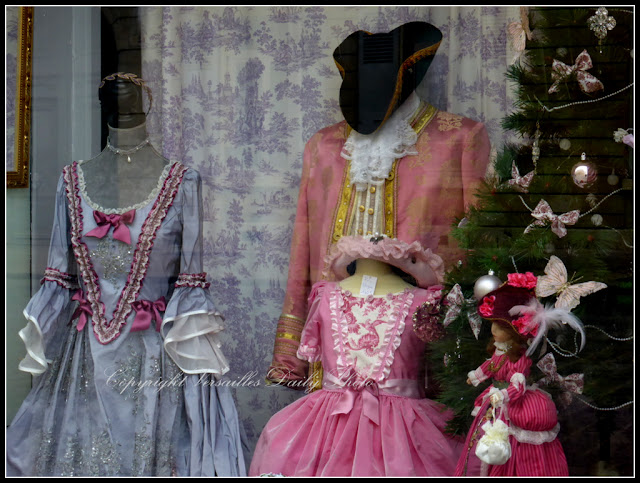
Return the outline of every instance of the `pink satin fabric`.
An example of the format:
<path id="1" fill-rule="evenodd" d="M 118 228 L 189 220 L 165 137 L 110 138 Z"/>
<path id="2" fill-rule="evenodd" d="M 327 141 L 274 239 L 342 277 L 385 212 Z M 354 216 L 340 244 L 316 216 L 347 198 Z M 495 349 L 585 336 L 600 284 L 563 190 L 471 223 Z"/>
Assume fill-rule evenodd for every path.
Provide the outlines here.
<path id="1" fill-rule="evenodd" d="M 86 299 L 82 290 L 77 290 L 71 299 L 78 302 L 78 306 L 74 312 L 71 319 L 72 320 L 79 318 L 76 328 L 78 331 L 82 331 L 87 323 L 91 318 L 93 314 L 91 307 L 90 302 Z"/>
<path id="2" fill-rule="evenodd" d="M 331 374 L 325 374 L 323 385 L 323 389 L 343 392 L 340 400 L 331 415 L 350 413 L 354 406 L 356 398 L 360 396 L 363 402 L 363 414 L 375 424 L 380 424 L 379 395 L 385 395 L 407 397 L 416 399 L 420 397 L 420 391 L 416 380 L 402 379 L 387 380 L 380 383 L 370 381 L 361 387 L 343 384 L 340 380 Z"/>
<path id="3" fill-rule="evenodd" d="M 416 147 L 418 154 L 405 157 L 398 161 L 394 181 L 394 236 L 407 243 L 417 241 L 444 259 L 445 270 L 465 255 L 449 236 L 452 224 L 474 200 L 474 193 L 483 180 L 489 160 L 490 142 L 484 125 L 470 119 L 439 111 L 419 135 Z M 342 122 L 320 130 L 308 142 L 305 148 L 296 217 L 291 247 L 287 286 L 282 312 L 304 321 L 307 315 L 307 299 L 312 285 L 321 279 L 329 247 L 334 243 L 333 228 L 338 221 L 344 179 L 347 174 L 347 161 L 339 155 L 347 138 L 346 122 Z M 306 378 L 307 363 L 294 356 L 298 342 L 290 337 L 284 338 L 278 334 L 290 332 L 280 321 L 278 326 L 271 373 L 287 380 L 302 380 Z M 355 189 L 351 189 L 350 204 L 354 203 Z"/>
<path id="4" fill-rule="evenodd" d="M 344 329 L 332 310 L 332 300 L 338 287 L 334 282 L 320 282 L 312 291 L 311 309 L 300 347 L 320 355 L 323 365 L 323 388 L 299 399 L 274 415 L 263 430 L 255 450 L 249 474 L 254 477 L 267 472 L 289 476 L 452 476 L 462 448 L 462 441 L 445 434 L 444 430 L 451 412 L 441 405 L 424 397 L 419 377 L 425 345 L 413 332 L 411 318 L 417 307 L 428 298 L 427 290 L 416 289 L 406 317 L 390 327 L 398 328 L 399 332 L 377 348 L 384 374 L 374 382 L 353 377 L 339 360 L 344 348 L 336 334 Z"/>
<path id="5" fill-rule="evenodd" d="M 135 210 L 131 210 L 121 215 L 117 214 L 106 214 L 98 211 L 94 211 L 93 214 L 94 219 L 98 226 L 98 227 L 92 230 L 85 235 L 100 238 L 102 238 L 107 235 L 111 227 L 114 227 L 113 238 L 128 244 L 131 244 L 130 230 L 126 225 L 132 223 L 135 217 Z"/>
<path id="6" fill-rule="evenodd" d="M 166 309 L 166 302 L 164 296 L 154 302 L 146 300 L 139 300 L 132 303 L 133 310 L 137 312 L 131 328 L 131 332 L 146 330 L 150 328 L 152 320 L 155 320 L 156 330 L 160 331 L 162 319 L 160 312 L 164 312 Z"/>

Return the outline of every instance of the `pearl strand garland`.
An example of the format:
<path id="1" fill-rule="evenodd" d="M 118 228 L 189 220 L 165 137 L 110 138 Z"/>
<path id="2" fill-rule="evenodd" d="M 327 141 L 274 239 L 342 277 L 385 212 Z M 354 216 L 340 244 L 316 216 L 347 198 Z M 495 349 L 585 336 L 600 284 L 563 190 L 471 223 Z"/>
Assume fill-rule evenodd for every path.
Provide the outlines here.
<path id="1" fill-rule="evenodd" d="M 554 108 L 549 108 L 543 104 L 540 100 L 536 98 L 542 109 L 548 112 L 552 112 L 553 111 L 562 109 L 576 105 L 586 104 L 598 102 L 614 96 L 632 87 L 635 83 L 631 83 L 631 84 L 617 91 L 605 96 L 595 99 L 583 101 L 578 101 L 570 103 L 565 105 L 553 107 Z"/>

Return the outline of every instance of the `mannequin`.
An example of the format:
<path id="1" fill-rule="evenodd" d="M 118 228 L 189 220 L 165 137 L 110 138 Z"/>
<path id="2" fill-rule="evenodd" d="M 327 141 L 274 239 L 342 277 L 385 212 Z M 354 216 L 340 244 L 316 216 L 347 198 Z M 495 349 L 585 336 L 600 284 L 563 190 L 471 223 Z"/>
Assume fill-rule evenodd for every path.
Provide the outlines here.
<path id="1" fill-rule="evenodd" d="M 322 361 L 324 374 L 321 388 L 297 400 L 274 415 L 263 429 L 255 449 L 249 475 L 278 474 L 285 476 L 355 477 L 406 476 L 448 476 L 453 473 L 459 454 L 458 441 L 443 431 L 450 413 L 445 407 L 426 398 L 421 388 L 420 367 L 426 343 L 412 328 L 411 320 L 420 306 L 434 302 L 435 293 L 429 288 L 442 280 L 443 272 L 440 257 L 416 243 L 409 244 L 397 239 L 347 236 L 339 240 L 326 260 L 335 281 L 318 281 L 311 290 L 309 315 L 297 355 L 312 362 Z M 358 286 L 364 275 L 379 277 L 374 291 L 362 295 Z M 417 286 L 411 286 L 394 273 L 391 266 L 414 278 Z M 355 260 L 356 272 L 350 277 L 348 268 Z"/>
<path id="2" fill-rule="evenodd" d="M 371 134 L 384 125 L 386 120 L 402 105 L 421 82 L 433 60 L 435 52 L 439 46 L 442 39 L 442 32 L 434 26 L 424 22 L 409 22 L 387 33 L 371 33 L 363 31 L 357 31 L 350 35 L 334 50 L 333 57 L 343 78 L 339 100 L 342 113 L 351 128 L 362 134 Z M 409 61 L 412 67 L 402 70 L 402 76 L 398 80 L 398 72 L 402 63 Z"/>
<path id="3" fill-rule="evenodd" d="M 393 293 L 397 293 L 413 286 L 394 273 L 391 266 L 381 261 L 369 259 L 358 259 L 355 263 L 355 274 L 339 282 L 339 286 L 355 294 L 358 294 L 362 285 L 363 276 L 376 277 L 376 282 L 375 289 L 373 295 L 378 296 L 382 296 Z"/>
<path id="4" fill-rule="evenodd" d="M 340 104 L 345 121 L 325 127 L 312 136 L 305 147 L 297 210 L 292 239 L 287 287 L 281 315 L 278 321 L 268 382 L 287 380 L 295 382 L 307 379 L 307 374 L 321 374 L 317 367 L 310 367 L 296 356 L 308 309 L 308 297 L 313 284 L 323 279 L 326 268 L 325 258 L 331 249 L 342 237 L 383 235 L 410 243 L 415 241 L 439 254 L 448 268 L 465 255 L 450 236 L 451 226 L 474 201 L 474 193 L 483 180 L 489 161 L 490 145 L 487 131 L 481 122 L 439 110 L 419 97 L 416 91 L 433 59 L 442 38 L 441 30 L 425 22 L 411 22 L 386 33 L 376 34 L 360 31 L 351 34 L 335 49 L 334 58 L 343 80 L 340 92 Z M 369 48 L 382 46 L 382 52 Z"/>
<path id="5" fill-rule="evenodd" d="M 108 136 L 107 145 L 103 151 L 94 158 L 80 162 L 87 193 L 92 202 L 106 209 L 118 209 L 137 205 L 144 202 L 157 188 L 159 180 L 170 162 L 158 153 L 149 142 L 146 126 L 146 114 L 143 109 L 143 87 L 125 79 L 116 77 L 113 81 L 106 81 L 100 89 L 101 104 L 107 116 Z"/>
<path id="6" fill-rule="evenodd" d="M 198 171 L 161 157 L 148 142 L 141 104 L 144 82 L 133 74 L 117 73 L 106 77 L 100 91 L 103 104 L 109 113 L 109 146 L 95 158 L 65 166 L 58 182 L 48 263 L 41 286 L 23 311 L 28 324 L 19 332 L 27 348 L 19 369 L 39 376 L 7 431 L 7 469 L 10 476 L 244 476 L 246 471 L 235 404 L 228 387 L 217 387 L 213 384 L 229 370 L 220 339 L 224 317 L 216 310 L 202 262 L 201 181 Z"/>

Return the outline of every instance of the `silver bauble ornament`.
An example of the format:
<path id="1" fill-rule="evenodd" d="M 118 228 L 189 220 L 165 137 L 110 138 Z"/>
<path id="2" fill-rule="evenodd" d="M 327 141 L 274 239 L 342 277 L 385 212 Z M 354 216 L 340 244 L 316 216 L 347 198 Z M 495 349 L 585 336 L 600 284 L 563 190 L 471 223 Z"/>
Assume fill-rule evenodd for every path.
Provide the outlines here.
<path id="1" fill-rule="evenodd" d="M 559 147 L 563 150 L 569 150 L 571 146 L 571 142 L 569 139 L 565 138 L 564 138 L 559 141 Z"/>
<path id="2" fill-rule="evenodd" d="M 619 178 L 615 173 L 615 169 L 607 178 L 607 183 L 612 186 L 614 186 L 618 184 L 619 182 Z"/>
<path id="3" fill-rule="evenodd" d="M 594 214 L 591 218 L 591 222 L 596 226 L 600 226 L 601 225 L 603 221 L 603 217 L 602 216 L 598 214 Z"/>
<path id="4" fill-rule="evenodd" d="M 487 275 L 482 276 L 478 278 L 474 285 L 474 296 L 478 301 L 487 294 L 498 288 L 502 283 L 502 282 L 499 278 L 495 276 L 493 271 L 489 271 Z"/>
<path id="5" fill-rule="evenodd" d="M 594 164 L 587 160 L 585 152 L 581 157 L 581 161 L 577 163 L 572 167 L 571 176 L 577 187 L 584 188 L 591 186 L 597 179 L 597 170 Z"/>

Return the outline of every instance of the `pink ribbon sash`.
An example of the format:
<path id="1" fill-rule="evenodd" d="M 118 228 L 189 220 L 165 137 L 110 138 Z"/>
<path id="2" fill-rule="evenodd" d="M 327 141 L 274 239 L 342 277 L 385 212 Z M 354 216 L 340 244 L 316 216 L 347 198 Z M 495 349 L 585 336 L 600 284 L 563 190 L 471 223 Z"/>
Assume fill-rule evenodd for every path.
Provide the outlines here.
<path id="1" fill-rule="evenodd" d="M 166 302 L 164 296 L 153 302 L 146 300 L 139 300 L 132 303 L 132 308 L 137 312 L 132 325 L 131 332 L 147 330 L 151 325 L 151 321 L 155 319 L 156 326 L 156 330 L 160 332 L 160 327 L 162 319 L 160 312 L 164 312 L 166 309 Z"/>
<path id="2" fill-rule="evenodd" d="M 79 304 L 72 316 L 71 320 L 78 318 L 80 318 L 76 327 L 78 331 L 82 331 L 84 328 L 88 320 L 92 317 L 93 313 L 89 301 L 84 298 L 84 294 L 82 290 L 77 290 L 72 298 L 73 301 L 77 301 Z"/>
<path id="3" fill-rule="evenodd" d="M 408 397 L 416 399 L 421 397 L 417 381 L 409 379 L 389 379 L 379 383 L 372 381 L 357 386 L 346 383 L 329 373 L 325 373 L 323 377 L 323 389 L 343 391 L 336 407 L 331 414 L 346 414 L 350 413 L 354 406 L 357 395 L 361 394 L 363 405 L 363 414 L 375 424 L 380 425 L 379 408 L 379 395 L 386 392 L 396 396 Z"/>
<path id="4" fill-rule="evenodd" d="M 97 211 L 93 212 L 94 219 L 98 226 L 85 235 L 100 238 L 106 236 L 112 226 L 114 227 L 114 231 L 113 238 L 128 244 L 131 244 L 130 230 L 126 225 L 130 224 L 133 222 L 135 215 L 135 210 L 131 210 L 121 215 L 117 214 L 107 214 Z"/>

